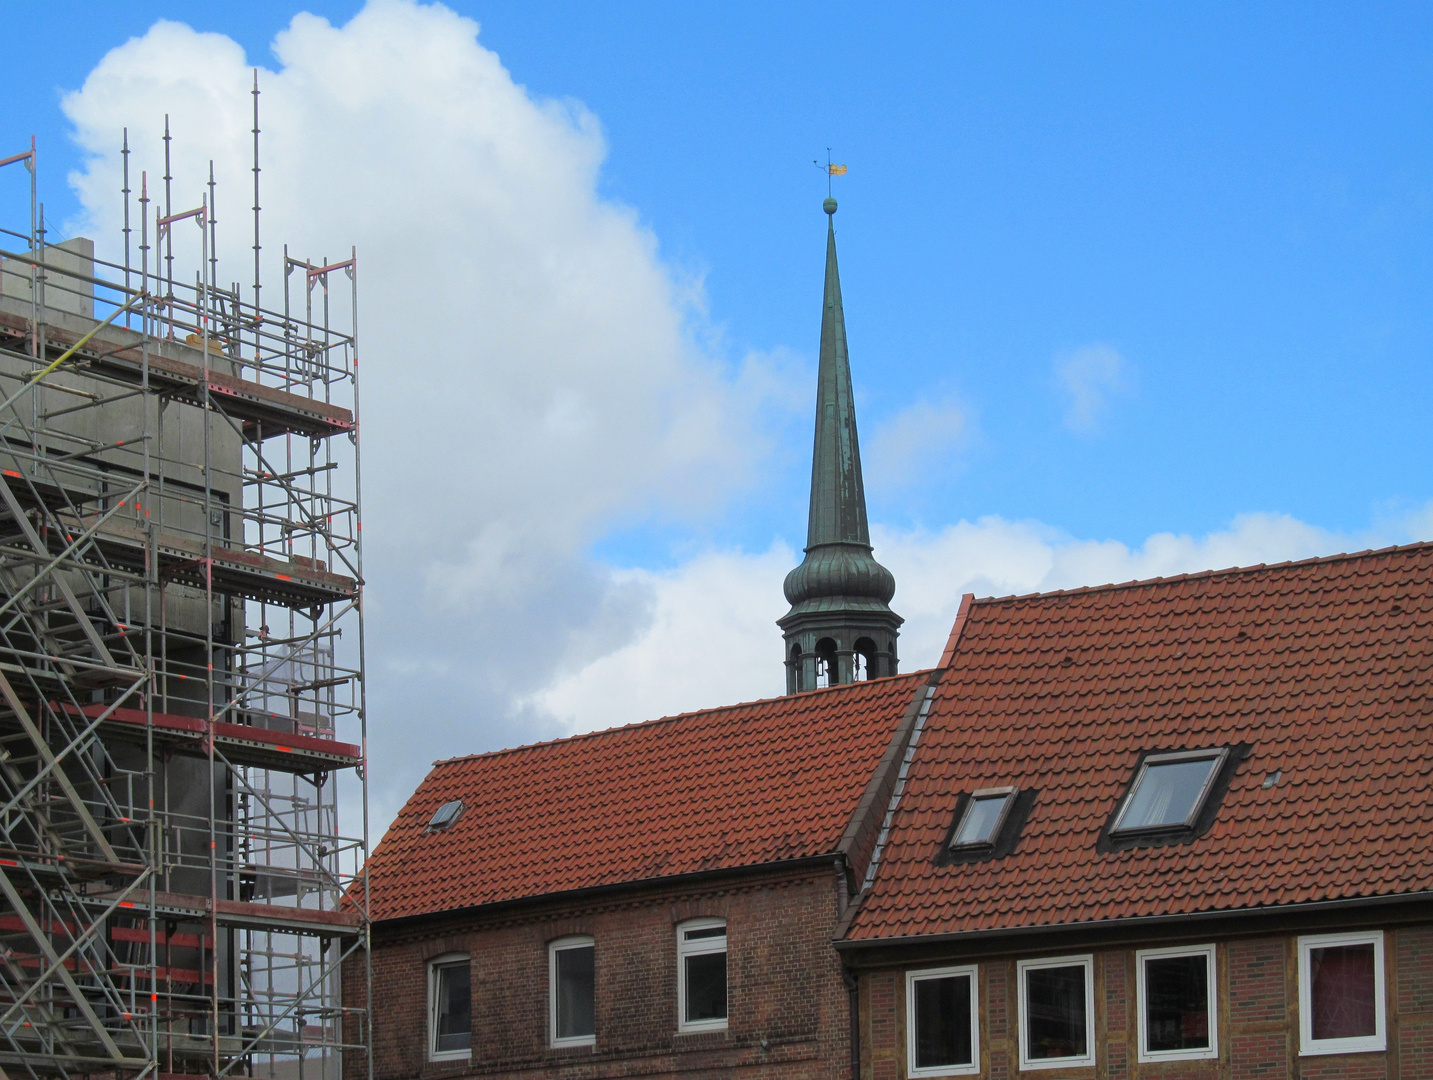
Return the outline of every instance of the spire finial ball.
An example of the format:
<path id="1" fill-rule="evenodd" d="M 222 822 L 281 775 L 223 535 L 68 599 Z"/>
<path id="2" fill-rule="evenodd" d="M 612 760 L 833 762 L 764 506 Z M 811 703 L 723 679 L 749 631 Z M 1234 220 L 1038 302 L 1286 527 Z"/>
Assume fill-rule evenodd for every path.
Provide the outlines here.
<path id="1" fill-rule="evenodd" d="M 828 215 L 834 215 L 837 209 L 837 201 L 832 197 L 827 197 L 823 203 L 823 208 Z"/>

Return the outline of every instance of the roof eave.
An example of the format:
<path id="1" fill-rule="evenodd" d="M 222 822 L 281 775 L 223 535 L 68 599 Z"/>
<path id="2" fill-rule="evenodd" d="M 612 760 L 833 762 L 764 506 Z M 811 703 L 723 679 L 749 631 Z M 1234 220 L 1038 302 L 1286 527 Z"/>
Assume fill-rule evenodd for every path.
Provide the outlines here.
<path id="1" fill-rule="evenodd" d="M 1272 923 L 1282 932 L 1298 931 L 1309 925 L 1326 923 L 1332 916 L 1344 916 L 1349 925 L 1433 918 L 1433 889 L 1417 892 L 1188 913 L 1176 913 L 1058 924 L 1031 925 L 924 935 L 862 939 L 842 939 L 832 942 L 848 966 L 877 967 L 912 957 L 951 956 L 1039 950 L 1077 943 L 1086 947 L 1127 943 L 1133 940 L 1188 939 L 1219 933 L 1230 937 L 1268 932 Z"/>
<path id="2" fill-rule="evenodd" d="M 490 902 L 388 918 L 373 918 L 373 930 L 398 930 L 425 923 L 503 912 L 523 906 L 560 905 L 626 891 L 646 891 L 670 887 L 686 887 L 706 881 L 726 877 L 758 876 L 783 871 L 807 870 L 845 859 L 841 852 L 834 850 L 828 852 L 754 864 L 627 880 L 556 892 L 538 893 Z"/>

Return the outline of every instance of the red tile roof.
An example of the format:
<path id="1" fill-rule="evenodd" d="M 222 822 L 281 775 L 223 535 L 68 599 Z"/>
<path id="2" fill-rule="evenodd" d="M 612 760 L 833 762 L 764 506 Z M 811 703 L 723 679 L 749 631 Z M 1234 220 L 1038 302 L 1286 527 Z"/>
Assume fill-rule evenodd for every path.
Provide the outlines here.
<path id="1" fill-rule="evenodd" d="M 373 918 L 384 920 L 699 871 L 730 869 L 835 852 L 867 785 L 927 672 L 700 712 L 505 751 L 438 762 L 408 802 L 369 859 Z M 461 798 L 462 816 L 445 832 L 425 831 L 436 808 Z"/>
<path id="2" fill-rule="evenodd" d="M 1433 545 L 1421 544 L 1369 553 L 1026 597 L 980 600 L 970 604 L 919 742 L 874 882 L 849 928 L 848 939 L 866 940 L 1040 926 L 1406 893 L 1433 887 Z M 1209 832 L 1186 844 L 1097 853 L 1096 840 L 1128 783 L 1140 751 L 1238 745 L 1253 747 L 1234 777 Z M 935 866 L 959 793 L 1006 784 L 1039 791 L 1014 853 L 985 862 Z M 1265 776 L 1280 771 L 1277 785 L 1263 788 Z"/>

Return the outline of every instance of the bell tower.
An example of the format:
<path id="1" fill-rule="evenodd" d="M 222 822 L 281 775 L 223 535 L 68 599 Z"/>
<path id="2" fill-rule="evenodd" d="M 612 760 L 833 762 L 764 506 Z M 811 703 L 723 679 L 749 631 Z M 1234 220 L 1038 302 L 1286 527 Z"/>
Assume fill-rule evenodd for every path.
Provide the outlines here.
<path id="1" fill-rule="evenodd" d="M 874 559 L 870 543 L 834 235 L 835 198 L 825 199 L 828 227 L 808 533 L 803 562 L 786 576 L 783 590 L 792 609 L 777 622 L 784 634 L 787 694 L 898 673 L 897 634 L 903 620 L 888 607 L 896 589 L 893 574 Z"/>

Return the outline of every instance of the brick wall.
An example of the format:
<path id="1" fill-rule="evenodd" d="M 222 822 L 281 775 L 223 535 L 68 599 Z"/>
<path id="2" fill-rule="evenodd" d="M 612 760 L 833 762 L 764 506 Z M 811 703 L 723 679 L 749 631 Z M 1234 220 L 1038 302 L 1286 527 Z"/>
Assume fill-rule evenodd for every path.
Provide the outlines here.
<path id="1" fill-rule="evenodd" d="M 1095 1068 L 1042 1070 L 1024 1075 L 1099 1080 L 1319 1080 L 1326 1078 L 1409 1080 L 1433 1079 L 1433 926 L 1416 926 L 1385 930 L 1388 1052 L 1299 1057 L 1296 936 L 1234 939 L 1216 944 L 1218 1060 L 1140 1064 L 1138 1054 L 1135 954 L 1133 949 L 1095 949 L 1095 1007 L 1097 1062 Z M 905 968 L 862 972 L 860 978 L 862 1076 L 868 1080 L 906 1080 Z M 1001 1080 L 1018 1074 L 1016 969 L 1014 957 L 980 958 L 981 1076 Z M 912 960 L 909 968 L 927 968 L 956 960 Z M 1052 951 L 1051 956 L 1082 951 L 1071 948 Z"/>
<path id="2" fill-rule="evenodd" d="M 675 1075 L 728 1075 L 733 1067 L 772 1080 L 847 1080 L 851 1072 L 848 1035 L 849 999 L 831 941 L 838 914 L 838 883 L 834 867 L 756 879 L 730 880 L 698 890 L 637 891 L 570 906 L 543 905 L 400 934 L 376 926 L 373 951 L 375 1075 L 378 1079 L 522 1075 L 528 1080 Z M 676 924 L 701 915 L 727 919 L 728 1031 L 682 1035 L 676 1032 Z M 548 941 L 579 932 L 595 938 L 596 1047 L 553 1050 L 548 1045 Z M 471 956 L 473 1011 L 472 1061 L 428 1062 L 426 1050 L 426 961 L 452 951 Z M 362 1003 L 362 964 L 349 963 L 344 970 L 345 1003 Z M 363 1064 L 352 1054 L 345 1066 L 350 1080 L 364 1076 Z"/>

